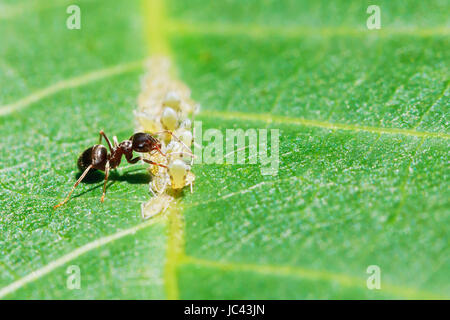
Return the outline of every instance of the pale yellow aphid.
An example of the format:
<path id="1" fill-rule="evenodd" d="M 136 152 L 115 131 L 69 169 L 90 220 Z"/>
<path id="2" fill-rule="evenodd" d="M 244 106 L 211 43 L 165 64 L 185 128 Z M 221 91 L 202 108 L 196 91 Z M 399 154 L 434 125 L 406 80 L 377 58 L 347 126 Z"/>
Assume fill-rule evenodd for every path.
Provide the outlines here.
<path id="1" fill-rule="evenodd" d="M 179 159 L 175 159 L 169 163 L 168 168 L 153 175 L 152 181 L 150 187 L 151 192 L 155 194 L 161 194 L 165 192 L 169 185 L 173 190 L 179 190 L 190 184 L 191 192 L 193 192 L 193 183 L 195 180 L 195 176 L 190 170 L 190 166 L 186 164 L 183 160 Z"/>
<path id="2" fill-rule="evenodd" d="M 192 132 L 188 130 L 183 130 L 179 135 L 178 137 L 185 145 L 189 147 L 192 145 L 193 139 Z"/>
<path id="3" fill-rule="evenodd" d="M 191 130 L 192 124 L 191 125 L 191 121 L 188 117 L 187 119 L 183 120 L 180 124 L 179 128 L 182 129 Z"/>
<path id="4" fill-rule="evenodd" d="M 174 198 L 167 194 L 158 194 L 151 198 L 147 203 L 143 203 L 141 206 L 141 215 L 144 220 L 152 217 L 160 213 L 161 212 L 165 211 L 173 200 L 173 199 Z"/>
<path id="5" fill-rule="evenodd" d="M 191 185 L 191 192 L 193 182 L 195 179 L 195 175 L 190 170 L 190 166 L 185 161 L 193 160 L 193 155 L 186 152 L 186 147 L 191 145 L 192 137 L 191 132 L 183 128 L 176 129 L 181 133 L 180 129 L 185 132 L 182 136 L 183 137 L 189 136 L 184 146 L 180 137 L 177 139 L 173 138 L 167 146 L 163 142 L 162 149 L 166 155 L 162 156 L 158 151 L 148 156 L 149 160 L 153 161 L 157 163 L 165 164 L 167 168 L 156 166 L 150 166 L 148 169 L 152 175 L 152 180 L 150 186 L 150 190 L 154 195 L 164 193 L 169 186 L 174 190 L 181 189 L 187 185 Z"/>
<path id="6" fill-rule="evenodd" d="M 183 161 L 179 159 L 175 159 L 169 163 L 168 168 L 168 173 L 170 177 L 171 185 L 172 189 L 176 190 L 181 189 L 187 185 L 190 185 L 192 193 L 192 187 L 195 177 L 190 171 L 190 166 Z"/>
<path id="7" fill-rule="evenodd" d="M 164 130 L 164 129 L 161 123 L 159 116 L 154 115 L 146 112 L 138 112 L 134 112 L 136 119 L 137 117 L 140 126 L 145 129 L 142 131 L 153 132 L 159 132 Z"/>
<path id="8" fill-rule="evenodd" d="M 191 130 L 191 122 L 189 119 L 186 119 L 180 124 L 179 128 L 173 133 L 188 147 L 192 146 L 193 136 Z"/>
<path id="9" fill-rule="evenodd" d="M 167 161 L 166 157 L 165 157 L 158 152 L 154 152 L 153 154 L 149 155 L 144 155 L 144 157 L 156 163 L 167 165 Z M 149 172 L 153 175 L 157 175 L 163 172 L 167 172 L 167 169 L 159 166 L 153 165 L 148 167 Z M 161 143 L 163 144 L 162 140 Z"/>
<path id="10" fill-rule="evenodd" d="M 163 172 L 158 173 L 155 175 L 153 175 L 149 190 L 153 195 L 160 194 L 164 193 L 166 190 L 166 188 L 170 181 L 167 173 L 167 169 Z"/>
<path id="11" fill-rule="evenodd" d="M 178 126 L 178 116 L 175 110 L 170 107 L 165 107 L 163 110 L 161 117 L 161 123 L 164 127 L 166 129 L 170 131 L 174 131 Z"/>
<path id="12" fill-rule="evenodd" d="M 175 110 L 178 111 L 180 111 L 181 100 L 179 95 L 178 93 L 174 91 L 171 91 L 167 93 L 162 105 L 170 107 Z"/>
<path id="13" fill-rule="evenodd" d="M 176 159 L 169 163 L 168 168 L 168 172 L 170 177 L 172 189 L 180 189 L 184 187 L 185 186 L 186 176 L 189 169 L 190 169 L 188 165 L 183 161 L 179 159 Z"/>

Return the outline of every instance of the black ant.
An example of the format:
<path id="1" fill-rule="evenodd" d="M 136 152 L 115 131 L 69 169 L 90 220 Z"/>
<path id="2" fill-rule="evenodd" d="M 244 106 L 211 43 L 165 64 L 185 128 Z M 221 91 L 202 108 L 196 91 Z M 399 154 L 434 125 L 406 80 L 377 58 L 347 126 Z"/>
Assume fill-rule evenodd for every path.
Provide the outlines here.
<path id="1" fill-rule="evenodd" d="M 69 199 L 71 194 L 78 185 L 85 177 L 90 170 L 98 170 L 105 171 L 105 179 L 103 187 L 103 192 L 100 201 L 103 202 L 104 200 L 109 173 L 109 170 L 117 168 L 120 164 L 123 156 L 124 155 L 128 163 L 134 164 L 141 160 L 152 165 L 155 165 L 166 168 L 168 166 L 161 164 L 139 157 L 133 158 L 133 151 L 141 153 L 150 153 L 156 151 L 162 155 L 166 156 L 161 150 L 161 142 L 150 134 L 141 132 L 133 134 L 129 139 L 118 144 L 115 138 L 113 147 L 110 141 L 102 130 L 100 133 L 99 143 L 85 150 L 78 159 L 77 163 L 78 167 L 83 173 L 76 182 L 67 196 L 63 201 L 53 207 L 55 209 L 65 204 Z M 102 138 L 106 139 L 110 153 L 107 152 L 107 148 L 101 144 Z M 178 138 L 169 131 L 166 131 L 155 134 L 168 133 L 181 142 Z"/>

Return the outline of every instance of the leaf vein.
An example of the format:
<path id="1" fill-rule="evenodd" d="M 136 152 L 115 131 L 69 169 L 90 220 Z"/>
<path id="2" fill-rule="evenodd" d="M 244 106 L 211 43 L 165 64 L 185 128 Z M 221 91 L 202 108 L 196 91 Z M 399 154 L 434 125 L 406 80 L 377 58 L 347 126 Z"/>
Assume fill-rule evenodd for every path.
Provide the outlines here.
<path id="1" fill-rule="evenodd" d="M 416 137 L 431 138 L 448 139 L 450 138 L 450 134 L 439 132 L 417 131 L 413 129 L 407 129 L 383 127 L 368 126 L 362 125 L 338 123 L 329 122 L 325 121 L 275 115 L 264 113 L 257 114 L 240 112 L 208 111 L 199 112 L 199 117 L 212 117 L 229 120 L 238 120 L 261 121 L 263 122 L 298 125 L 309 127 L 320 128 L 334 130 L 342 130 L 356 132 L 365 132 L 377 134 L 399 135 Z"/>
<path id="2" fill-rule="evenodd" d="M 267 274 L 279 276 L 290 276 L 302 279 L 322 281 L 336 282 L 345 287 L 358 287 L 367 290 L 366 283 L 366 279 L 347 275 L 342 273 L 330 272 L 331 271 L 309 269 L 300 267 L 277 265 L 269 265 L 267 264 L 261 265 L 245 263 L 239 263 L 216 261 L 202 259 L 190 256 L 184 256 L 181 262 L 184 265 L 193 265 L 233 272 L 254 272 L 262 274 Z M 383 281 L 382 290 L 383 290 L 396 296 L 403 297 L 421 299 L 444 299 L 449 298 L 439 294 L 414 288 L 390 284 Z"/>
<path id="3" fill-rule="evenodd" d="M 114 241 L 142 230 L 156 223 L 163 221 L 161 216 L 152 219 L 128 229 L 122 230 L 111 235 L 106 236 L 90 242 L 83 246 L 76 249 L 69 253 L 64 255 L 41 268 L 34 271 L 14 282 L 0 289 L 0 299 L 14 292 L 28 284 L 33 282 L 52 272 L 54 270 L 79 257 L 80 256 Z"/>
<path id="4" fill-rule="evenodd" d="M 135 61 L 133 62 L 120 64 L 91 72 L 71 78 L 62 80 L 42 89 L 36 91 L 12 103 L 0 106 L 0 116 L 4 116 L 27 107 L 36 102 L 64 90 L 81 86 L 88 84 L 88 83 L 136 70 L 142 67 L 144 61 Z"/>

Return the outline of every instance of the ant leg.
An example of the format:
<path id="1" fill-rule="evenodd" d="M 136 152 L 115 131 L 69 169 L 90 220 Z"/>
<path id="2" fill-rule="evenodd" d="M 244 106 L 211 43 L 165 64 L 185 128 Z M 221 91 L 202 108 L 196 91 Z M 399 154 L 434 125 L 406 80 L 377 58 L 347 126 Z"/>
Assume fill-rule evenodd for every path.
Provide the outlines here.
<path id="1" fill-rule="evenodd" d="M 141 160 L 149 164 L 156 165 L 164 168 L 168 168 L 166 167 L 168 166 L 160 164 L 146 159 L 141 158 L 140 160 Z"/>
<path id="2" fill-rule="evenodd" d="M 100 200 L 103 204 L 104 201 L 104 199 L 106 192 L 106 185 L 108 180 L 110 167 L 109 162 L 110 161 L 108 161 L 105 168 L 105 179 L 103 187 L 103 191 L 102 196 Z"/>
<path id="3" fill-rule="evenodd" d="M 78 185 L 84 178 L 88 172 L 92 167 L 92 164 L 86 168 L 86 169 L 76 182 L 67 196 L 63 201 L 53 207 L 53 209 L 57 209 L 59 207 L 63 205 L 69 200 L 70 196 L 74 190 Z"/>
<path id="4" fill-rule="evenodd" d="M 99 138 L 99 144 L 101 144 L 102 140 L 102 136 L 106 141 L 110 150 L 111 153 L 112 151 L 112 146 L 110 142 L 110 141 L 102 129 L 99 133 L 100 137 Z"/>
<path id="5" fill-rule="evenodd" d="M 143 158 L 139 157 L 138 157 L 131 159 L 131 155 L 130 157 L 126 157 L 127 162 L 131 164 L 135 164 L 136 163 Z"/>
<path id="6" fill-rule="evenodd" d="M 131 157 L 132 156 L 128 157 L 126 155 L 126 159 L 128 163 L 133 164 L 137 163 L 140 159 L 141 160 L 145 162 L 153 165 L 157 165 L 161 167 L 167 168 L 167 166 L 145 159 L 141 157 L 136 157 L 132 159 L 130 159 Z"/>

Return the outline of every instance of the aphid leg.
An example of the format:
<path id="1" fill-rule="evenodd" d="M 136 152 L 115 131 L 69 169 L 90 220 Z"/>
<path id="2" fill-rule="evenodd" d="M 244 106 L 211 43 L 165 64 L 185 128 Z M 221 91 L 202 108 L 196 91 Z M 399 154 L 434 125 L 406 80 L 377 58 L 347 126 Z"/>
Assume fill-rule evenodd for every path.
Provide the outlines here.
<path id="1" fill-rule="evenodd" d="M 163 156 L 166 157 L 168 156 L 164 153 L 162 151 L 158 146 L 155 146 L 156 150 Z"/>
<path id="2" fill-rule="evenodd" d="M 84 178 L 87 174 L 90 169 L 92 168 L 92 164 L 91 163 L 86 169 L 76 182 L 67 196 L 63 201 L 53 207 L 53 209 L 56 209 L 61 206 L 65 204 L 69 199 L 71 195 L 74 190 L 78 185 Z"/>
<path id="3" fill-rule="evenodd" d="M 182 141 L 175 135 L 170 131 L 166 130 L 164 131 L 163 131 L 155 133 L 155 135 L 161 134 L 163 133 L 167 133 L 171 135 L 173 137 L 186 148 L 187 151 L 188 149 L 188 153 L 192 156 L 194 156 L 190 148 Z"/>
<path id="4" fill-rule="evenodd" d="M 106 187 L 109 175 L 110 166 L 109 161 L 106 163 L 105 170 L 105 178 L 103 187 L 103 191 L 102 196 L 100 200 L 102 202 L 104 202 L 104 198 L 106 193 Z"/>
<path id="5" fill-rule="evenodd" d="M 151 184 L 149 184 L 149 189 L 150 193 L 154 196 L 152 197 L 156 197 L 156 195 L 154 191 L 152 189 Z"/>
<path id="6" fill-rule="evenodd" d="M 144 219 L 145 219 L 144 210 L 145 204 L 143 201 L 141 204 L 141 218 Z"/>
<path id="7" fill-rule="evenodd" d="M 102 140 L 102 136 L 106 141 L 110 150 L 111 153 L 112 151 L 112 146 L 109 139 L 107 137 L 103 130 L 102 129 L 99 133 L 100 137 L 99 138 L 99 144 L 101 144 Z"/>
<path id="8" fill-rule="evenodd" d="M 161 167 L 167 168 L 167 166 L 145 159 L 141 157 L 136 157 L 132 159 L 129 158 L 131 157 L 126 157 L 127 162 L 131 164 L 134 164 L 141 160 L 147 163 L 160 166 Z"/>

